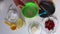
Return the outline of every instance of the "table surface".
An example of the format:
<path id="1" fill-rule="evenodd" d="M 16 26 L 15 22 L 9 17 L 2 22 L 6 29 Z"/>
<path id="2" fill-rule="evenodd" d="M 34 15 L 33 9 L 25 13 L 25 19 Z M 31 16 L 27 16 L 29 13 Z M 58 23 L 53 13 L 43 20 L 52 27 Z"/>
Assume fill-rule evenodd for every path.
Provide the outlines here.
<path id="1" fill-rule="evenodd" d="M 14 2 L 11 1 L 13 0 L 4 0 L 3 4 L 0 5 L 1 6 L 0 10 L 1 8 L 0 13 L 0 34 L 29 34 L 28 30 L 28 26 L 29 22 L 28 24 L 29 20 L 30 19 L 25 18 L 26 24 L 21 28 L 15 31 L 10 30 L 10 28 L 5 24 L 4 23 L 4 19 L 6 16 L 6 14 L 8 10 L 9 5 Z M 54 34 L 59 34 L 60 32 L 60 24 L 59 26 L 60 22 L 59 24 L 60 20 L 60 14 L 59 16 L 60 12 L 60 0 L 54 0 L 55 5 L 56 9 L 54 14 L 57 18 L 59 22 L 57 23 L 59 23 L 56 31 Z M 36 21 L 40 22 L 40 17 L 37 17 L 33 20 Z M 42 32 L 41 34 L 48 34 L 42 29 L 41 28 Z M 3 7 L 2 8 L 2 6 L 3 6 Z M 53 34 L 53 33 L 52 32 L 52 34 Z"/>

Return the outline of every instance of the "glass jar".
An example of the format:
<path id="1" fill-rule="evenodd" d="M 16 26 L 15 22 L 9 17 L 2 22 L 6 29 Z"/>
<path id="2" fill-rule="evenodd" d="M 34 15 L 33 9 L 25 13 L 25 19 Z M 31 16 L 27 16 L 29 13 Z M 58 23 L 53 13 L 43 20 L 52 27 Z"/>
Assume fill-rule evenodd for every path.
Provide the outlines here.
<path id="1" fill-rule="evenodd" d="M 28 30 L 29 34 L 40 34 L 41 32 L 41 24 L 35 21 L 34 21 L 30 23 L 28 27 Z"/>

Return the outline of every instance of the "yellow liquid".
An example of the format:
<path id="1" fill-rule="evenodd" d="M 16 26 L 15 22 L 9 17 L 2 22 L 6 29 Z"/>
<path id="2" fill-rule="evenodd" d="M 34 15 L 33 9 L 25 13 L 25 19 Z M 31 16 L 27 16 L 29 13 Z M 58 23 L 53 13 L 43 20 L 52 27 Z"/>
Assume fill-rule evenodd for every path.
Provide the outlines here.
<path id="1" fill-rule="evenodd" d="M 17 28 L 15 24 L 11 24 L 10 29 L 12 30 L 16 30 L 16 28 Z"/>
<path id="2" fill-rule="evenodd" d="M 4 23 L 8 25 L 9 26 L 11 30 L 16 30 L 16 25 L 11 23 L 6 20 L 5 21 Z"/>
<path id="3" fill-rule="evenodd" d="M 19 18 L 16 22 L 17 28 L 19 28 L 23 26 L 23 22 L 22 19 Z"/>

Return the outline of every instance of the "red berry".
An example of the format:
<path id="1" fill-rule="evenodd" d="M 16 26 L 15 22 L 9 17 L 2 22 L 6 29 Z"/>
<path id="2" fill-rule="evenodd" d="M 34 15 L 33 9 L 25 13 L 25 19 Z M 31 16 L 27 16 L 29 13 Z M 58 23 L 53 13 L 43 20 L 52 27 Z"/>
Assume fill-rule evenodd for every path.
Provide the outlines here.
<path id="1" fill-rule="evenodd" d="M 54 20 L 50 20 L 49 18 L 49 20 L 45 22 L 45 28 L 47 28 L 49 30 L 53 30 L 55 26 L 54 22 L 52 21 Z"/>

